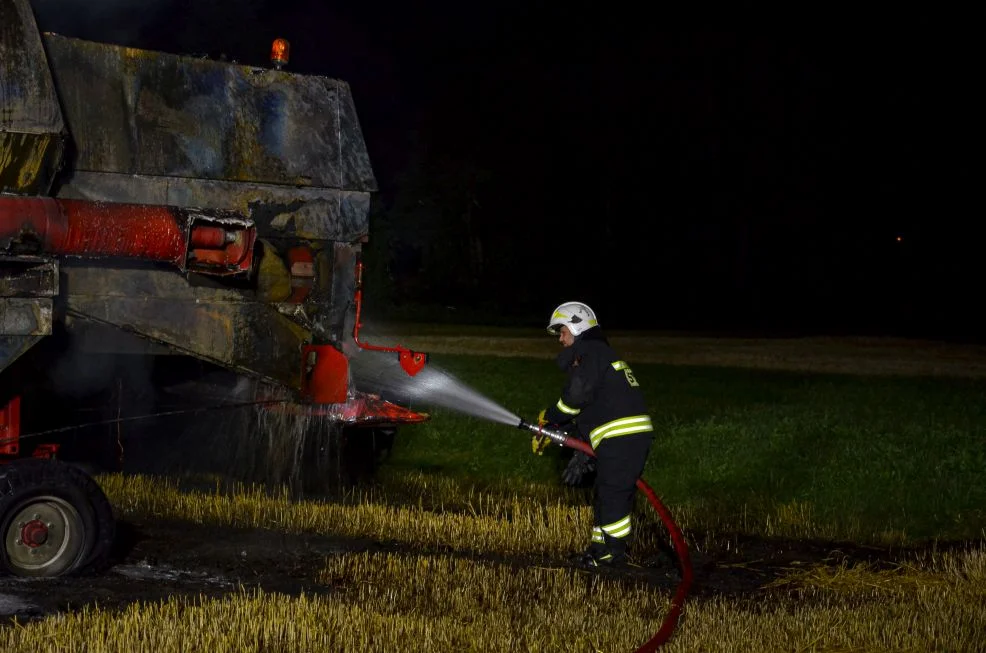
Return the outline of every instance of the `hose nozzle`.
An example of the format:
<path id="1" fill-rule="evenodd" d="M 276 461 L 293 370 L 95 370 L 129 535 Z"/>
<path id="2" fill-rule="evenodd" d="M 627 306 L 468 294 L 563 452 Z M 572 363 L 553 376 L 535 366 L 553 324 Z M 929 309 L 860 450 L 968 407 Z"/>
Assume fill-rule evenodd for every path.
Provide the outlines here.
<path id="1" fill-rule="evenodd" d="M 522 430 L 528 430 L 536 434 L 549 437 L 554 443 L 561 445 L 569 438 L 565 433 L 555 430 L 529 423 L 522 419 L 521 419 L 517 427 Z"/>

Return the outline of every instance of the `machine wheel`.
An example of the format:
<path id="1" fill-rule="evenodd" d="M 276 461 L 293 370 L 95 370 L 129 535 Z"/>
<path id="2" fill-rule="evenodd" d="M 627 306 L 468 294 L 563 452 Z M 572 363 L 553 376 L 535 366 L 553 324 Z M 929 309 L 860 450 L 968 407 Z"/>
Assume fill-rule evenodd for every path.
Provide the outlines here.
<path id="1" fill-rule="evenodd" d="M 115 524 L 111 507 L 100 487 L 80 469 L 58 461 L 24 459 L 0 467 L 0 573 L 32 577 L 53 577 L 103 570 L 108 560 L 115 533 Z"/>

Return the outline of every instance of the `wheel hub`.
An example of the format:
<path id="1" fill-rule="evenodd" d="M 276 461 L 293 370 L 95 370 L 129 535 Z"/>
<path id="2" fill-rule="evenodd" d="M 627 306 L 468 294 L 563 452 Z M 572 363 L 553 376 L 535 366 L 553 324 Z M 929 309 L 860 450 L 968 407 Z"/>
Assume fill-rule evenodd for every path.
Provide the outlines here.
<path id="1" fill-rule="evenodd" d="M 84 551 L 86 541 L 82 516 L 70 502 L 59 496 L 40 494 L 28 499 L 12 510 L 13 514 L 3 535 L 3 545 L 7 565 L 14 574 L 25 576 L 56 576 L 70 569 Z"/>
<path id="2" fill-rule="evenodd" d="M 24 524 L 21 530 L 21 540 L 27 547 L 35 548 L 44 544 L 47 542 L 49 533 L 47 525 L 39 519 L 34 519 Z"/>

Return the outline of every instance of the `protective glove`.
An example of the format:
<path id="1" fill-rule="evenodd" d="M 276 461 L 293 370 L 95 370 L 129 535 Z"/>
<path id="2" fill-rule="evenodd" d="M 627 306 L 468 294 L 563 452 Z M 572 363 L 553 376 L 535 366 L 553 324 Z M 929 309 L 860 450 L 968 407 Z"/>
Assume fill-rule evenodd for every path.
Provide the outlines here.
<path id="1" fill-rule="evenodd" d="M 562 480 L 564 484 L 571 486 L 579 486 L 587 475 L 595 471 L 595 459 L 581 451 L 575 451 L 572 456 L 562 474 Z"/>
<path id="2" fill-rule="evenodd" d="M 547 435 L 539 434 L 534 434 L 531 445 L 532 447 L 532 452 L 541 456 L 550 443 L 550 439 Z M 542 409 L 538 416 L 537 423 L 539 427 L 543 427 L 547 425 L 545 418 L 546 409 Z"/>

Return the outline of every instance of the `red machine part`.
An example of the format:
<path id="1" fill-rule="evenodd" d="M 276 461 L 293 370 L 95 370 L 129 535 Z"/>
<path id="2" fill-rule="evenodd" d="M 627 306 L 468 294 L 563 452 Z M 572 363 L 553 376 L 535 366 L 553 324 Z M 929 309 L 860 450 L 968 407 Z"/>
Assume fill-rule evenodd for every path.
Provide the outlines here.
<path id="1" fill-rule="evenodd" d="M 398 353 L 400 365 L 409 376 L 413 376 L 422 370 L 427 361 L 427 353 L 417 352 L 399 345 L 391 347 L 371 345 L 359 341 L 359 331 L 362 326 L 361 319 L 362 297 L 362 281 L 363 267 L 362 262 L 358 260 L 356 268 L 355 317 L 355 324 L 353 332 L 354 341 L 362 349 L 369 350 Z"/>
<path id="2" fill-rule="evenodd" d="M 38 197 L 13 197 L 0 197 L 0 240 L 10 239 L 19 243 L 34 244 L 43 252 L 56 255 L 87 257 L 118 257 L 170 263 L 184 270 L 189 266 L 200 272 L 225 273 L 247 271 L 252 265 L 255 228 L 246 219 L 238 223 L 217 218 L 218 224 L 202 224 L 202 220 L 209 220 L 209 213 L 166 206 L 96 202 Z"/>
<path id="3" fill-rule="evenodd" d="M 49 443 L 44 443 L 42 444 L 36 445 L 32 453 L 32 458 L 51 459 L 56 457 L 60 446 L 59 444 Z"/>
<path id="4" fill-rule="evenodd" d="M 345 402 L 347 398 L 349 366 L 346 356 L 330 345 L 305 345 L 302 351 L 302 367 L 303 371 L 301 395 L 303 399 L 318 404 L 333 404 Z"/>
<path id="5" fill-rule="evenodd" d="M 35 548 L 44 544 L 48 538 L 48 526 L 38 518 L 25 523 L 21 530 L 21 540 L 23 544 L 31 548 Z"/>
<path id="6" fill-rule="evenodd" d="M 423 422 L 429 419 L 429 414 L 417 412 L 382 399 L 377 395 L 354 391 L 346 401 L 338 403 L 324 404 L 272 403 L 267 410 L 302 415 L 327 417 L 334 422 L 354 426 L 393 426 Z"/>
<path id="7" fill-rule="evenodd" d="M 17 456 L 20 452 L 21 421 L 20 417 L 21 411 L 21 396 L 15 396 L 0 408 L 0 456 Z M 31 457 L 50 459 L 57 455 L 60 445 L 51 443 L 46 443 L 35 446 Z"/>
<path id="8" fill-rule="evenodd" d="M 420 422 L 429 419 L 427 414 L 419 413 L 384 400 L 376 395 L 354 392 L 350 393 L 348 384 L 349 376 L 349 362 L 346 356 L 331 345 L 306 345 L 302 352 L 302 366 L 303 372 L 301 397 L 310 404 L 298 404 L 282 403 L 275 405 L 273 409 L 303 414 L 326 416 L 348 424 L 400 424 Z"/>
<path id="9" fill-rule="evenodd" d="M 19 452 L 20 424 L 20 396 L 16 396 L 7 402 L 0 410 L 0 455 L 16 456 Z"/>
<path id="10" fill-rule="evenodd" d="M 307 410 L 308 414 L 330 416 L 339 421 L 351 424 L 358 424 L 391 425 L 423 422 L 430 418 L 426 413 L 419 413 L 384 400 L 377 395 L 357 392 L 346 402 L 342 404 L 312 406 Z"/>

